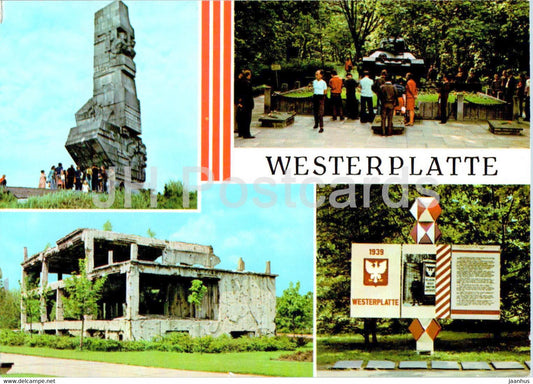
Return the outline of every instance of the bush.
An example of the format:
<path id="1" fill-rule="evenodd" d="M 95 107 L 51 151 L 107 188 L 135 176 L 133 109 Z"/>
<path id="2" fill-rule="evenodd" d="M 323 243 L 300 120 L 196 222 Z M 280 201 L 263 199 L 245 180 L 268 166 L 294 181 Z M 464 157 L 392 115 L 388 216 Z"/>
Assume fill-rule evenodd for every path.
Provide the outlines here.
<path id="1" fill-rule="evenodd" d="M 297 345 L 296 341 L 287 337 L 243 337 L 234 339 L 227 335 L 217 337 L 207 336 L 194 338 L 185 333 L 172 333 L 164 336 L 155 338 L 151 341 L 140 340 L 136 341 L 122 341 L 94 338 L 84 338 L 84 350 L 105 352 L 116 351 L 138 351 L 153 350 L 171 352 L 194 353 L 213 353 L 259 351 L 275 351 L 279 350 L 292 351 L 296 349 Z M 21 332 L 8 330 L 0 330 L 0 345 L 39 347 L 58 349 L 77 349 L 79 345 L 79 338 L 66 336 L 27 334 Z"/>

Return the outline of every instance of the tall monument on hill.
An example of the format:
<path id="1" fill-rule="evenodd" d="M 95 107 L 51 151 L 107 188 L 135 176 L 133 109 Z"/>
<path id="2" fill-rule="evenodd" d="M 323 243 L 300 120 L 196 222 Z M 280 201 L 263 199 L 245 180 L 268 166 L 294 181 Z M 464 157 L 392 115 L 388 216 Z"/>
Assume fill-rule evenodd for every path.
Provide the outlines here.
<path id="1" fill-rule="evenodd" d="M 136 67 L 133 60 L 136 54 L 134 48 L 135 43 L 134 32 L 129 20 L 128 9 L 122 1 L 115 1 L 95 13 L 94 71 L 93 82 L 93 96 L 75 115 L 77 127 L 71 128 L 66 144 L 66 148 L 78 166 L 85 170 L 94 164 L 98 166 L 114 167 L 117 181 L 124 181 L 127 167 L 131 169 L 131 182 L 144 182 L 146 177 L 145 173 L 146 163 L 146 148 L 140 137 L 141 132 L 140 103 L 137 97 L 135 81 Z"/>

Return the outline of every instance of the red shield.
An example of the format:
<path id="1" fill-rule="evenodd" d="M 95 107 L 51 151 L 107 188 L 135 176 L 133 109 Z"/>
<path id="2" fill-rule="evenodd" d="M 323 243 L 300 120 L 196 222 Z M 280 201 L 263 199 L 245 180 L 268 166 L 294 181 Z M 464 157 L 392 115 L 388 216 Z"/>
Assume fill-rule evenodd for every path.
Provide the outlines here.
<path id="1" fill-rule="evenodd" d="M 376 259 L 364 258 L 364 272 L 363 277 L 364 279 L 363 284 L 367 286 L 384 286 L 388 285 L 388 259 Z"/>

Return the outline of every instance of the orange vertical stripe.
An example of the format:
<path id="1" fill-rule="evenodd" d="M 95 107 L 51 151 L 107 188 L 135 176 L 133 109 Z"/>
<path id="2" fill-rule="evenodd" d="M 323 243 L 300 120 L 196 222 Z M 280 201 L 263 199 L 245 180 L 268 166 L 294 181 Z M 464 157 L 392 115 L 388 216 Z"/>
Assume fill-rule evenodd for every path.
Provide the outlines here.
<path id="1" fill-rule="evenodd" d="M 223 44 L 224 48 L 223 69 L 223 80 L 224 84 L 223 88 L 224 92 L 223 105 L 224 120 L 223 127 L 223 180 L 230 178 L 231 168 L 231 138 L 233 134 L 232 129 L 232 124 L 233 116 L 231 107 L 233 98 L 231 88 L 232 79 L 231 75 L 232 53 L 232 23 L 233 19 L 232 10 L 232 2 L 227 0 L 223 1 L 224 9 L 224 23 Z"/>
<path id="2" fill-rule="evenodd" d="M 213 134 L 212 139 L 212 166 L 213 178 L 216 182 L 220 180 L 220 126 L 221 122 L 220 113 L 220 93 L 221 81 L 220 74 L 221 54 L 220 56 L 221 38 L 220 34 L 221 26 L 221 5 L 220 0 L 213 0 L 213 73 L 212 96 L 212 120 L 213 126 L 212 130 Z"/>
<path id="3" fill-rule="evenodd" d="M 210 24 L 210 14 L 209 16 L 210 5 L 208 0 L 204 0 L 201 4 L 201 78 L 201 168 L 209 168 L 209 154 L 210 150 L 209 133 L 209 105 L 210 101 L 209 94 L 209 89 L 210 85 L 209 78 L 210 48 L 210 34 L 209 30 Z M 201 181 L 207 181 L 209 176 L 202 172 L 201 177 Z"/>

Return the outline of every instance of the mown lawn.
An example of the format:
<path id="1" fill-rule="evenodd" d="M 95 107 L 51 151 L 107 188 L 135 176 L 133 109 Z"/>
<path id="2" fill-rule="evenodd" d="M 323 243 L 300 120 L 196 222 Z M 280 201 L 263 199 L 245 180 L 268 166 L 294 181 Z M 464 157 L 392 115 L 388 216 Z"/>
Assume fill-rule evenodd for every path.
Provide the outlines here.
<path id="1" fill-rule="evenodd" d="M 0 352 L 47 357 L 104 362 L 151 367 L 216 372 L 228 372 L 269 376 L 302 377 L 309 377 L 313 375 L 313 363 L 303 362 L 281 361 L 275 360 L 281 355 L 290 353 L 286 351 L 266 352 L 249 352 L 208 354 L 153 351 L 131 352 L 105 352 L 58 350 L 46 348 L 10 346 L 0 346 Z"/>
<path id="2" fill-rule="evenodd" d="M 373 347 L 365 347 L 363 337 L 359 335 L 353 335 L 322 337 L 317 337 L 317 369 L 326 369 L 330 367 L 336 362 L 342 360 L 382 360 L 401 361 L 405 360 L 476 361 L 517 361 L 522 362 L 530 360 L 530 345 L 527 332 L 503 333 L 501 339 L 497 341 L 488 333 L 475 334 L 463 332 L 442 331 L 435 342 L 435 352 L 432 356 L 416 354 L 416 342 L 410 334 L 378 336 L 378 345 Z"/>

